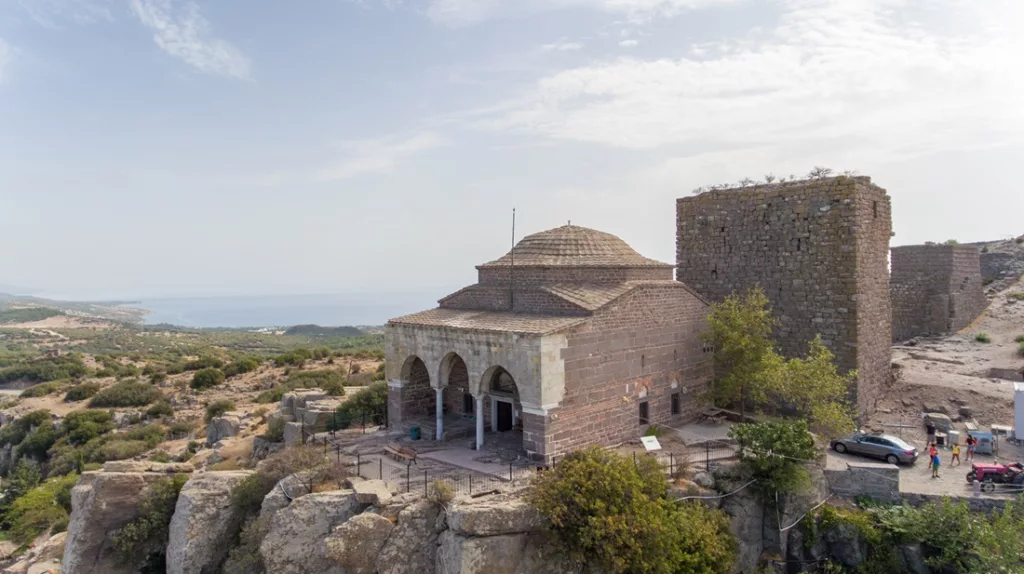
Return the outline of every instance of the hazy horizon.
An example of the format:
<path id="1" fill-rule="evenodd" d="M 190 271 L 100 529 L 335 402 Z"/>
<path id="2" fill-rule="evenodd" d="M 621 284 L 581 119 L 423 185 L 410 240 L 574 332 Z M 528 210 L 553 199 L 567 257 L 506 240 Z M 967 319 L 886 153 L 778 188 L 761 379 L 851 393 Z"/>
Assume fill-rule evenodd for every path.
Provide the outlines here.
<path id="1" fill-rule="evenodd" d="M 868 175 L 893 196 L 894 246 L 952 239 L 967 243 L 1024 234 L 1017 168 L 1024 159 L 1024 78 L 1011 71 L 1024 67 L 1024 4 L 1017 0 L 912 2 L 899 0 L 315 0 L 300 4 L 255 0 L 242 5 L 181 0 L 14 0 L 0 3 L 0 244 L 6 247 L 0 282 L 85 300 L 368 293 L 446 294 L 476 280 L 475 266 L 508 252 L 512 207 L 517 209 L 516 237 L 572 222 L 618 235 L 646 257 L 675 262 L 675 200 L 703 185 L 806 173 L 815 165 Z"/>

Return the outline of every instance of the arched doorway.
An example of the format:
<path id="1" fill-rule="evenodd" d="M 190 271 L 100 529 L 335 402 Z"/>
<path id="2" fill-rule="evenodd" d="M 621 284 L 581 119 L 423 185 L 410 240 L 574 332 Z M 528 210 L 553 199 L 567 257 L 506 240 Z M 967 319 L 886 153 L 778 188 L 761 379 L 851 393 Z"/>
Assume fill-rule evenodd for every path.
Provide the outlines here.
<path id="1" fill-rule="evenodd" d="M 501 433 L 518 430 L 522 431 L 521 412 L 521 407 L 518 390 L 514 379 L 508 371 L 501 367 L 494 367 L 491 373 L 486 388 L 490 397 L 491 409 L 491 427 L 493 431 Z"/>
<path id="2" fill-rule="evenodd" d="M 442 362 L 442 375 L 441 380 L 444 390 L 444 413 L 451 415 L 473 416 L 475 412 L 475 405 L 470 391 L 468 369 L 463 359 L 457 353 L 450 353 Z"/>
<path id="3" fill-rule="evenodd" d="M 430 383 L 430 378 L 428 370 L 424 362 L 419 357 L 413 356 L 408 358 L 403 366 L 402 373 L 403 386 L 402 391 L 402 418 L 407 421 L 413 419 L 424 417 L 433 417 L 436 409 L 436 394 Z"/>

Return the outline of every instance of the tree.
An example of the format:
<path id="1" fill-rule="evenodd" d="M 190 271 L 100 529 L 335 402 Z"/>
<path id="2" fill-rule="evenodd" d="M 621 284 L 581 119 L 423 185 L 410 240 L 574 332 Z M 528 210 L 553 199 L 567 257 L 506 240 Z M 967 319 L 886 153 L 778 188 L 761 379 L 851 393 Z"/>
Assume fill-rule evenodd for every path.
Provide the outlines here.
<path id="1" fill-rule="evenodd" d="M 772 381 L 771 372 L 776 365 L 777 356 L 770 335 L 774 322 L 767 298 L 759 287 L 754 287 L 742 296 L 733 293 L 722 302 L 712 305 L 708 319 L 710 329 L 702 335 L 703 340 L 714 347 L 715 378 L 711 387 L 711 396 L 715 403 L 724 406 L 738 403 L 741 415 L 745 415 L 747 403 L 759 405 L 767 402 L 767 390 Z"/>
<path id="2" fill-rule="evenodd" d="M 224 382 L 225 376 L 223 372 L 215 368 L 206 368 L 196 372 L 190 385 L 192 389 L 200 390 L 210 388 L 218 385 Z"/>
<path id="3" fill-rule="evenodd" d="M 752 424 L 738 424 L 729 431 L 729 436 L 737 440 L 741 464 L 750 477 L 757 480 L 759 488 L 766 494 L 777 492 L 791 492 L 799 489 L 806 483 L 808 475 L 803 466 L 803 462 L 815 459 L 818 455 L 813 438 L 805 422 L 800 420 L 791 422 L 782 422 L 776 421 Z"/>
<path id="4" fill-rule="evenodd" d="M 811 430 L 827 437 L 832 438 L 854 430 L 854 409 L 848 404 L 849 388 L 858 375 L 855 370 L 843 375 L 838 372 L 834 362 L 834 355 L 822 343 L 819 336 L 809 343 L 809 350 L 806 358 L 796 358 L 780 363 L 780 368 L 775 370 L 770 388 L 772 392 L 797 411 L 797 415 L 807 420 Z"/>
<path id="5" fill-rule="evenodd" d="M 694 502 L 679 503 L 668 499 L 665 476 L 654 458 L 643 457 L 634 462 L 630 459 L 598 447 L 593 447 L 569 455 L 551 470 L 538 475 L 529 494 L 530 503 L 550 522 L 552 530 L 572 558 L 579 563 L 593 562 L 608 571 L 626 574 L 677 574 L 690 573 L 711 574 L 729 572 L 736 552 L 736 544 L 728 529 L 728 520 L 722 512 Z"/>

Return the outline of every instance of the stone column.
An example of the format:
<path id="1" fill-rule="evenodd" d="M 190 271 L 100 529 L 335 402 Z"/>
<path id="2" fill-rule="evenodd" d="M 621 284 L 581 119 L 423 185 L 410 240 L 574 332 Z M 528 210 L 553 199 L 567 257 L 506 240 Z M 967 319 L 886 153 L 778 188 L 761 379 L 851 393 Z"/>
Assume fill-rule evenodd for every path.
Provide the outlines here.
<path id="1" fill-rule="evenodd" d="M 475 408 L 476 420 L 476 448 L 478 451 L 482 449 L 484 442 L 484 397 L 481 395 L 474 398 L 476 402 Z"/>
<path id="2" fill-rule="evenodd" d="M 440 388 L 436 390 L 436 440 L 441 442 L 443 434 L 443 417 L 444 411 L 443 409 L 444 389 Z"/>

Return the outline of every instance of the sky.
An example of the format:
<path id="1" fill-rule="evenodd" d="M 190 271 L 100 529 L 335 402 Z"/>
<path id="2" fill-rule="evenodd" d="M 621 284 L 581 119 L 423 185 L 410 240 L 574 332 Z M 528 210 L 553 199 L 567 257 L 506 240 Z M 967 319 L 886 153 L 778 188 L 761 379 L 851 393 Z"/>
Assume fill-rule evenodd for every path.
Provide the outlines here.
<path id="1" fill-rule="evenodd" d="M 668 262 L 675 260 L 675 200 L 704 185 L 807 173 L 816 165 L 870 176 L 893 197 L 894 245 L 999 239 L 1024 234 L 1024 201 L 1018 170 L 1024 158 L 1024 3 L 1019 0 L 285 0 L 0 0 L 0 282 L 78 298 L 262 295 L 328 293 L 430 293 L 438 297 L 475 281 L 475 265 L 498 258 L 510 248 L 512 208 L 516 209 L 516 237 L 572 222 L 619 235 L 644 255 Z"/>

